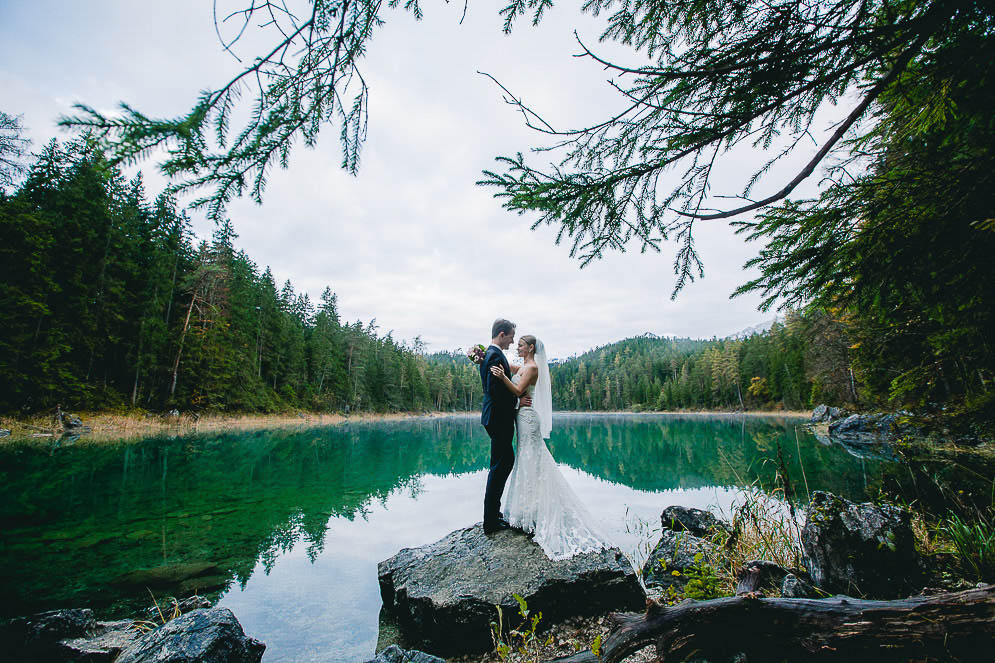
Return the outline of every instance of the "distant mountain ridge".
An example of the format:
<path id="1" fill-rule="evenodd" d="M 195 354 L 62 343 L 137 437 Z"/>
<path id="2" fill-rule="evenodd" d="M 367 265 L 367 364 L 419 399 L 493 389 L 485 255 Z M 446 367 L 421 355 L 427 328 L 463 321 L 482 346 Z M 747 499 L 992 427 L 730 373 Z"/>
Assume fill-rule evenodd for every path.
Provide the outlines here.
<path id="1" fill-rule="evenodd" d="M 734 334 L 724 337 L 727 339 L 738 339 L 747 338 L 753 335 L 767 332 L 776 323 L 783 323 L 783 316 L 775 316 L 773 319 L 762 322 L 754 326 L 746 328 Z"/>

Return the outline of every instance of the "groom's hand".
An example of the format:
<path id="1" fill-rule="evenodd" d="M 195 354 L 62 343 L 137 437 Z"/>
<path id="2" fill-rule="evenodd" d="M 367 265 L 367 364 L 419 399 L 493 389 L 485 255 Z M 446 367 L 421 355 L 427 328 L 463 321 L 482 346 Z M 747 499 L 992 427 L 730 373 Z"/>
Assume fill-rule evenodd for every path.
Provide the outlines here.
<path id="1" fill-rule="evenodd" d="M 520 399 L 520 407 L 532 407 L 532 398 L 524 394 Z"/>

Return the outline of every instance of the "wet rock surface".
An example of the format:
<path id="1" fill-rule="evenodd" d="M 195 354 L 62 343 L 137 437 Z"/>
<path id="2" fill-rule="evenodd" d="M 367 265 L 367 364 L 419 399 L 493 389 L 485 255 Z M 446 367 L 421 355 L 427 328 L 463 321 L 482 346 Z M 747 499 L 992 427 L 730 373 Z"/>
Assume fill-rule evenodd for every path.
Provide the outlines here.
<path id="1" fill-rule="evenodd" d="M 685 531 L 663 530 L 660 540 L 649 555 L 643 569 L 643 579 L 646 585 L 663 589 L 673 586 L 680 591 L 688 581 L 687 570 L 698 564 L 695 559 L 696 555 L 701 554 L 701 564 L 707 564 L 718 557 L 718 548 L 710 542 Z"/>
<path id="2" fill-rule="evenodd" d="M 853 442 L 874 441 L 883 441 L 889 438 L 898 431 L 897 416 L 890 414 L 882 414 L 853 414 L 841 420 L 834 421 L 829 424 L 829 433 L 830 437 L 847 440 Z"/>
<path id="3" fill-rule="evenodd" d="M 845 411 L 839 408 L 830 406 L 824 404 L 820 404 L 814 408 L 810 419 L 810 423 L 815 423 L 830 422 L 845 416 Z"/>
<path id="4" fill-rule="evenodd" d="M 416 650 L 406 650 L 396 645 L 392 645 L 379 652 L 375 658 L 368 661 L 365 663 L 445 663 L 444 659 Z"/>
<path id="5" fill-rule="evenodd" d="M 169 565 L 144 569 L 137 569 L 118 576 L 111 581 L 114 585 L 145 587 L 165 587 L 179 584 L 197 578 L 218 574 L 221 570 L 217 565 L 209 562 L 196 562 L 181 564 Z"/>
<path id="6" fill-rule="evenodd" d="M 782 579 L 780 591 L 782 597 L 787 598 L 819 598 L 819 593 L 810 583 L 794 574 L 789 573 Z"/>
<path id="7" fill-rule="evenodd" d="M 0 624 L 0 652 L 12 656 L 11 660 L 54 661 L 69 660 L 69 655 L 60 641 L 89 636 L 94 630 L 96 623 L 92 609 L 64 609 L 44 612 L 32 616 L 10 619 Z"/>
<path id="8" fill-rule="evenodd" d="M 894 506 L 852 502 L 826 492 L 814 491 L 801 535 L 806 567 L 815 585 L 828 592 L 880 598 L 893 598 L 906 595 L 918 582 L 921 571 L 915 548 L 909 513 Z"/>
<path id="9" fill-rule="evenodd" d="M 141 632 L 134 628 L 134 623 L 130 619 L 110 622 L 97 622 L 92 637 L 83 637 L 64 640 L 60 643 L 64 652 L 68 655 L 64 660 L 83 661 L 90 663 L 109 663 L 115 660 L 120 652 L 141 637 Z"/>
<path id="10" fill-rule="evenodd" d="M 644 607 L 645 595 L 629 562 L 618 548 L 580 555 L 561 561 L 551 561 L 527 535 L 513 530 L 504 530 L 485 536 L 480 525 L 455 531 L 433 544 L 404 550 L 379 564 L 378 572 L 384 608 L 394 616 L 410 645 L 424 651 L 443 656 L 486 651 L 492 647 L 489 623 L 497 620 L 496 606 L 501 606 L 506 627 L 518 625 L 516 593 L 524 598 L 530 610 L 543 613 L 542 624 L 552 624 L 573 616 L 600 614 L 612 610 L 635 610 Z"/>
<path id="11" fill-rule="evenodd" d="M 664 530 L 681 531 L 686 531 L 695 536 L 704 538 L 718 531 L 728 533 L 729 529 L 727 525 L 710 512 L 704 510 L 676 505 L 666 507 L 661 515 L 661 523 Z"/>
<path id="12" fill-rule="evenodd" d="M 246 636 L 239 622 L 229 609 L 221 607 L 198 609 L 176 618 L 158 628 L 143 635 L 120 653 L 115 663 L 259 663 L 266 646 L 257 640 Z"/>

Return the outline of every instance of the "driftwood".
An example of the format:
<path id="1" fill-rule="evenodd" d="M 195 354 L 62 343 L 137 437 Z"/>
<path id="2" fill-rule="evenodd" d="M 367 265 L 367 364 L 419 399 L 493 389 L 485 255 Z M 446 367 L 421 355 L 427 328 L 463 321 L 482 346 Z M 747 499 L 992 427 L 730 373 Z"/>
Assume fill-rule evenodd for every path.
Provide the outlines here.
<path id="1" fill-rule="evenodd" d="M 627 614 L 612 615 L 617 627 L 604 642 L 600 654 L 600 663 L 614 663 L 649 645 L 655 645 L 659 661 L 681 661 L 693 656 L 718 663 L 743 652 L 749 661 L 873 661 L 877 663 L 916 660 L 989 660 L 995 638 L 995 584 L 966 591 L 889 601 L 855 599 L 843 596 L 821 599 L 754 598 L 748 595 L 704 601 L 687 600 L 671 608 L 651 602 L 645 615 Z M 590 651 L 555 660 L 561 663 L 599 663 L 599 659 Z"/>

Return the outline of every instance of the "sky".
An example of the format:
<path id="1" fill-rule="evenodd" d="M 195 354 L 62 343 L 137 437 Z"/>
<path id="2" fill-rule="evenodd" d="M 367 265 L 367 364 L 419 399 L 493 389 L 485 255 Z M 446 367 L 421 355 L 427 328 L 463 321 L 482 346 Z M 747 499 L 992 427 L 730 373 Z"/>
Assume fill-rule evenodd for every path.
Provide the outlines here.
<path id="1" fill-rule="evenodd" d="M 758 251 L 721 220 L 698 223 L 695 243 L 705 266 L 705 278 L 686 287 L 672 302 L 674 245 L 664 244 L 661 253 L 640 253 L 638 244 L 583 267 L 569 255 L 569 244 L 555 245 L 555 228 L 529 229 L 536 219 L 507 212 L 488 189 L 475 185 L 483 170 L 495 168 L 494 158 L 544 144 L 480 71 L 491 74 L 559 129 L 600 122 L 622 102 L 606 82 L 610 75 L 590 59 L 578 58 L 574 30 L 586 44 L 596 45 L 602 19 L 581 15 L 574 4 L 558 3 L 537 28 L 522 20 L 510 36 L 503 35 L 496 6 L 471 5 L 461 25 L 462 3 L 424 2 L 421 22 L 401 10 L 388 10 L 361 66 L 370 88 L 369 131 L 357 177 L 343 172 L 337 126 L 326 126 L 315 150 L 296 146 L 288 170 L 272 170 L 262 206 L 244 198 L 227 209 L 238 233 L 237 244 L 261 267 L 270 266 L 279 285 L 288 279 L 315 302 L 327 285 L 336 293 L 344 321 L 375 319 L 380 331 L 410 341 L 419 335 L 430 351 L 463 348 L 488 340 L 492 320 L 504 316 L 543 340 L 551 357 L 567 357 L 623 338 L 647 333 L 708 338 L 726 336 L 774 317 L 758 311 L 758 295 L 729 296 L 753 274 L 742 265 Z M 109 112 L 122 100 L 150 116 L 171 117 L 189 112 L 199 91 L 224 84 L 240 66 L 217 41 L 210 1 L 135 2 L 124 0 L 0 0 L 0 109 L 21 118 L 36 151 L 53 137 L 70 138 L 55 122 L 78 101 Z M 767 160 L 759 150 L 739 149 L 726 157 L 712 192 L 736 194 L 741 177 Z M 776 168 L 754 193 L 759 197 L 781 188 L 807 153 Z M 152 158 L 139 164 L 150 199 L 167 185 Z M 638 54 L 608 43 L 595 50 L 627 64 L 642 63 Z M 248 60 L 265 41 L 250 36 L 235 50 Z M 194 231 L 208 238 L 214 224 L 195 211 Z M 241 2 L 218 0 L 219 9 L 238 9 Z M 812 194 L 816 182 L 806 182 L 797 193 Z"/>

